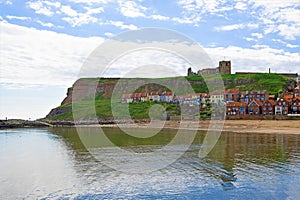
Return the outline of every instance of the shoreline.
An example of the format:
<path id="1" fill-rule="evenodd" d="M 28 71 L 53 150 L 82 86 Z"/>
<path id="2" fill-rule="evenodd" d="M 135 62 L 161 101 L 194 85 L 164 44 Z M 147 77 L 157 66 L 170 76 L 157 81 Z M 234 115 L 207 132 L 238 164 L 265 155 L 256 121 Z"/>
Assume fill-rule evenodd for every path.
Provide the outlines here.
<path id="1" fill-rule="evenodd" d="M 249 133 L 268 133 L 289 134 L 300 134 L 300 120 L 283 120 L 279 121 L 275 120 L 225 120 L 222 132 L 226 132 Z M 189 126 L 183 126 L 183 129 L 190 130 L 194 130 L 207 131 L 210 119 L 206 121 L 199 121 L 199 123 L 192 121 L 185 123 Z M 166 121 L 163 128 L 172 129 L 179 129 L 179 121 Z M 136 125 L 128 124 L 120 124 L 121 128 L 150 128 L 146 124 L 142 123 L 137 123 L 138 127 Z M 103 124 L 99 126 L 105 128 L 114 127 L 118 127 L 118 124 Z M 96 125 L 83 125 L 82 127 L 91 127 Z M 221 125 L 222 122 L 217 122 L 216 125 Z"/>
<path id="2" fill-rule="evenodd" d="M 224 124 L 222 130 L 224 132 L 252 133 L 269 133 L 292 134 L 300 134 L 300 120 L 224 120 Z M 146 120 L 138 120 L 133 123 L 126 123 L 126 121 L 123 121 L 118 124 L 108 121 L 99 124 L 95 122 L 90 121 L 86 121 L 76 127 L 99 127 L 108 128 L 112 127 L 116 128 L 120 126 L 120 127 L 125 128 L 159 128 L 174 129 L 197 130 L 207 131 L 210 123 L 217 125 L 217 131 L 219 127 L 222 127 L 223 121 L 217 121 L 217 120 L 210 122 L 210 120 L 188 121 L 177 121 L 173 120 L 165 121 L 154 121 L 150 123 Z M 0 120 L 0 129 L 21 128 L 33 128 L 56 127 L 75 127 L 74 122 L 70 120 L 68 121 L 62 121 L 40 120 L 33 121 L 21 120 Z"/>

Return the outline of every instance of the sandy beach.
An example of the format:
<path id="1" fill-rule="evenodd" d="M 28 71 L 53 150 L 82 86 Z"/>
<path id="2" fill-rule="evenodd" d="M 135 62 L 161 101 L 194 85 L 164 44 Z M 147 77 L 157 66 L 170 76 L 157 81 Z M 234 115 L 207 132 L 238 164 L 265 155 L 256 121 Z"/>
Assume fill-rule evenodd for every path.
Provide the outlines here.
<path id="1" fill-rule="evenodd" d="M 224 120 L 223 131 L 233 132 L 248 133 L 277 133 L 296 134 L 300 134 L 300 120 Z M 185 121 L 181 123 L 180 121 L 166 121 L 163 127 L 166 128 L 176 129 L 180 128 L 188 129 L 207 130 L 210 124 L 210 120 L 202 120 L 198 122 L 194 121 Z M 154 127 L 155 123 L 149 126 L 149 123 L 143 123 L 139 122 L 137 125 L 140 127 L 149 128 Z M 119 126 L 131 128 L 136 127 L 136 124 L 126 124 L 122 124 Z M 108 124 L 106 125 L 100 125 L 103 127 L 116 127 L 116 124 Z M 218 127 L 222 127 L 222 121 L 215 121 Z"/>

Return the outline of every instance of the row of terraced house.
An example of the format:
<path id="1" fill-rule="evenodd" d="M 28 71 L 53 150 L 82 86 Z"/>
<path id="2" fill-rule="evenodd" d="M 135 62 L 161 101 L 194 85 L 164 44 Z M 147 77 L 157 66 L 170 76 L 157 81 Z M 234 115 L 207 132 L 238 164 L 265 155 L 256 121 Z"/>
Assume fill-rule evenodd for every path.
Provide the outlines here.
<path id="1" fill-rule="evenodd" d="M 269 95 L 268 91 L 264 90 L 240 91 L 236 88 L 226 90 L 222 90 L 214 91 L 210 93 L 201 93 L 189 94 L 182 96 L 177 96 L 172 92 L 155 92 L 145 93 L 123 94 L 122 99 L 122 103 L 143 102 L 147 101 L 160 102 L 172 103 L 196 105 L 206 107 L 212 104 L 226 105 L 226 115 L 230 116 L 243 115 L 277 115 L 300 114 L 300 88 L 298 87 L 288 94 L 279 96 L 281 97 L 275 99 L 275 95 Z"/>

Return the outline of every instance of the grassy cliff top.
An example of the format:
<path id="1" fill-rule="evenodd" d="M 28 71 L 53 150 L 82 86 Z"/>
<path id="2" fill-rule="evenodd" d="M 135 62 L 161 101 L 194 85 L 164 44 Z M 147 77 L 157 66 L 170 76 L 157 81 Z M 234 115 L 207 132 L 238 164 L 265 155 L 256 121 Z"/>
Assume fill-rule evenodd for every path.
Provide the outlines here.
<path id="1" fill-rule="evenodd" d="M 255 74 L 222 74 L 221 77 L 223 79 L 225 88 L 227 89 L 232 88 L 239 88 L 240 91 L 253 90 L 267 90 L 271 94 L 277 94 L 283 91 L 285 87 L 290 83 L 290 79 L 282 75 L 271 73 L 272 74 L 266 73 L 257 73 Z M 206 85 L 203 81 L 207 82 L 216 80 L 221 75 L 206 75 L 205 79 L 201 76 L 188 76 L 159 78 L 155 79 L 143 78 L 139 78 L 139 80 L 145 80 L 149 81 L 154 80 L 157 82 L 170 81 L 175 79 L 178 80 L 186 80 L 190 82 L 192 86 L 196 93 L 207 92 L 208 90 Z M 78 80 L 90 82 L 97 82 L 101 83 L 122 81 L 127 82 L 125 81 L 137 80 L 133 78 L 131 79 L 127 78 L 123 79 L 117 78 L 82 78 Z M 199 82 L 203 82 L 202 84 Z"/>

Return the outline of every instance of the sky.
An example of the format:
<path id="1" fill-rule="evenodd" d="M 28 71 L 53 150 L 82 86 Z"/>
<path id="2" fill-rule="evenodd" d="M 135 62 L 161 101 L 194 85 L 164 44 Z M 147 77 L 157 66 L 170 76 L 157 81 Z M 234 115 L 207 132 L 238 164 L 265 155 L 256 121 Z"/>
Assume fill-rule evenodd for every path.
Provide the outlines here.
<path id="1" fill-rule="evenodd" d="M 71 86 L 78 77 L 79 72 L 84 62 L 94 49 L 109 39 L 125 31 L 137 30 L 147 27 L 165 28 L 179 32 L 197 42 L 207 52 L 216 67 L 220 60 L 231 60 L 233 73 L 239 71 L 250 71 L 267 72 L 269 67 L 274 72 L 283 72 L 300 73 L 300 0 L 294 0 L 238 0 L 147 0 L 126 1 L 122 0 L 65 0 L 61 1 L 49 0 L 0 0 L 0 119 L 9 118 L 35 119 L 43 117 L 53 108 L 59 105 L 66 95 L 67 88 Z M 114 73 L 117 77 L 122 70 L 121 65 Z M 185 71 L 181 71 L 181 75 L 185 75 Z"/>

